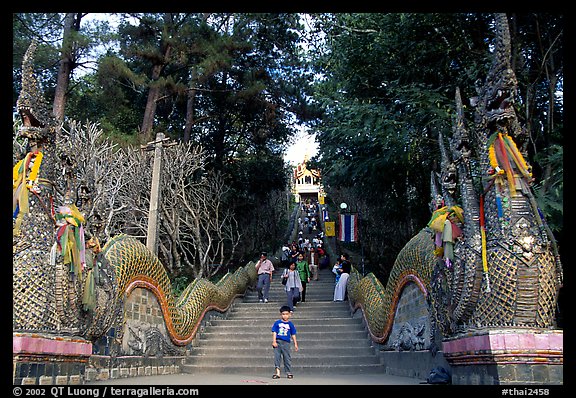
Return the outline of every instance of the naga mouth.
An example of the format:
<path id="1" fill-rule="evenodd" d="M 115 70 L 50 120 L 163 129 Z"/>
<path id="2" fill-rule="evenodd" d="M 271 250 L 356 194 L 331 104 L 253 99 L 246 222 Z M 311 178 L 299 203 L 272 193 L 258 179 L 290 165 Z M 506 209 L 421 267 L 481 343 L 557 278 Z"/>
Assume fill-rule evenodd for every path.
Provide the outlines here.
<path id="1" fill-rule="evenodd" d="M 490 112 L 498 111 L 500 110 L 504 110 L 510 107 L 513 102 L 512 94 L 506 90 L 498 90 L 495 97 L 489 101 L 487 109 Z"/>
<path id="2" fill-rule="evenodd" d="M 22 122 L 24 127 L 41 127 L 41 124 L 33 115 L 30 108 L 23 108 L 21 109 L 20 110 L 20 114 Z"/>
<path id="3" fill-rule="evenodd" d="M 514 117 L 515 114 L 513 106 L 514 102 L 514 97 L 512 92 L 508 90 L 503 90 L 499 89 L 495 94 L 490 101 L 488 101 L 486 112 L 489 120 L 500 120 L 506 118 Z"/>
<path id="4" fill-rule="evenodd" d="M 47 132 L 46 125 L 41 122 L 34 114 L 31 107 L 27 105 L 22 105 L 20 104 L 18 108 L 19 113 L 22 121 L 22 126 L 19 128 L 18 135 L 22 137 L 26 138 L 30 140 L 37 141 L 42 139 L 46 137 Z"/>

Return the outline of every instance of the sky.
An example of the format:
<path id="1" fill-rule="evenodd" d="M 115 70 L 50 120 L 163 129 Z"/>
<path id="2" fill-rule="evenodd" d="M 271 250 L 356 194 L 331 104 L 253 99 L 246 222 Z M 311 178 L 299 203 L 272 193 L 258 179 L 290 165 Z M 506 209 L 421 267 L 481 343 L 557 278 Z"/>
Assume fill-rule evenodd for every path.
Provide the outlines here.
<path id="1" fill-rule="evenodd" d="M 297 165 L 303 161 L 307 152 L 310 159 L 318 153 L 318 144 L 315 140 L 315 136 L 302 127 L 298 130 L 297 134 L 293 137 L 284 157 L 284 160 L 292 165 Z"/>

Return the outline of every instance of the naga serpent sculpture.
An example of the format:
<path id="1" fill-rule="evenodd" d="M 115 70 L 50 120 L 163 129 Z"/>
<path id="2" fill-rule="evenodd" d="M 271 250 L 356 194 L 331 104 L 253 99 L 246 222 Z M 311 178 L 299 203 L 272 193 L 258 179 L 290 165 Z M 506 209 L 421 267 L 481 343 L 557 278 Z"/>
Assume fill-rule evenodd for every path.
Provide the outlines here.
<path id="1" fill-rule="evenodd" d="M 133 237 L 123 234 L 114 237 L 105 245 L 102 252 L 104 256 L 110 263 L 115 265 L 116 277 L 119 282 L 118 291 L 128 295 L 135 287 L 142 287 L 151 290 L 159 300 L 168 332 L 173 343 L 179 346 L 183 346 L 189 343 L 194 337 L 201 320 L 207 311 L 213 309 L 223 312 L 230 306 L 236 296 L 244 293 L 248 287 L 254 284 L 257 272 L 252 261 L 232 274 L 228 273 L 215 284 L 203 278 L 196 279 L 176 298 L 173 293 L 171 283 L 164 268 L 156 256 L 143 244 Z"/>
<path id="2" fill-rule="evenodd" d="M 497 14 L 496 19 L 496 48 L 493 62 L 475 105 L 475 125 L 469 134 L 465 124 L 460 93 L 456 91 L 457 116 L 450 143 L 451 161 L 441 133 L 439 138 L 442 158 L 441 191 L 432 172 L 432 220 L 399 252 L 385 289 L 371 273 L 363 278 L 356 272 L 351 275 L 348 290 L 355 308 L 362 308 L 372 339 L 382 344 L 389 337 L 401 292 L 408 282 L 415 282 L 429 304 L 432 325 L 440 330 L 445 338 L 468 330 L 490 327 L 523 327 L 547 329 L 555 326 L 556 307 L 562 282 L 562 267 L 554 239 L 537 205 L 531 189 L 532 178 L 530 168 L 513 140 L 521 138 L 522 131 L 514 109 L 517 81 L 510 64 L 511 44 L 506 14 Z M 444 227 L 448 227 L 451 237 L 443 240 Z"/>
<path id="3" fill-rule="evenodd" d="M 121 234 L 110 239 L 102 248 L 94 237 L 84 242 L 89 233 L 83 229 L 85 221 L 73 193 L 79 190 L 74 185 L 74 156 L 56 144 L 58 135 L 62 138 L 62 128 L 52 115 L 34 77 L 33 60 L 36 45 L 33 41 L 23 59 L 22 89 L 16 105 L 23 123 L 18 135 L 27 141 L 27 153 L 13 168 L 13 332 L 17 334 L 53 334 L 80 337 L 93 341 L 104 335 L 111 327 L 124 325 L 124 301 L 134 288 L 141 287 L 151 290 L 158 299 L 171 341 L 178 346 L 184 346 L 193 339 L 204 314 L 211 309 L 224 311 L 232 304 L 235 297 L 244 293 L 256 281 L 256 270 L 252 262 L 225 276 L 215 284 L 205 279 L 196 279 L 176 298 L 166 271 L 156 256 L 134 237 Z M 121 327 L 116 337 L 118 342 L 124 331 Z"/>
<path id="4" fill-rule="evenodd" d="M 434 214 L 430 224 L 411 239 L 398 255 L 385 289 L 372 273 L 363 278 L 353 269 L 348 285 L 349 297 L 355 308 L 362 308 L 372 340 L 385 342 L 392 328 L 396 308 L 403 289 L 408 283 L 415 283 L 429 302 L 431 319 L 446 337 L 471 328 L 507 326 L 542 328 L 554 327 L 558 292 L 562 284 L 562 268 L 554 240 L 532 196 L 530 170 L 513 141 L 521 136 L 521 129 L 513 107 L 517 83 L 510 65 L 510 40 L 506 15 L 496 17 L 497 39 L 495 58 L 477 102 L 475 124 L 470 134 L 465 126 L 460 95 L 456 93 L 457 118 L 450 142 L 451 161 L 440 134 L 442 159 L 441 194 L 437 188 L 433 172 L 432 201 Z M 193 339 L 202 318 L 209 309 L 226 310 L 238 295 L 255 282 L 256 272 L 252 262 L 214 284 L 202 278 L 191 283 L 179 297 L 175 297 L 166 272 L 156 256 L 134 237 L 119 235 L 109 240 L 102 249 L 92 241 L 84 243 L 81 232 L 83 217 L 75 206 L 70 182 L 73 178 L 73 160 L 55 145 L 55 137 L 62 129 L 52 116 L 38 87 L 32 70 L 33 42 L 23 60 L 22 88 L 17 105 L 24 125 L 18 133 L 29 141 L 27 155 L 14 168 L 13 301 L 13 332 L 18 333 L 41 333 L 66 334 L 94 340 L 123 322 L 123 302 L 135 287 L 150 289 L 158 298 L 171 341 L 178 346 L 186 345 Z M 450 227 L 450 237 L 444 227 Z"/>

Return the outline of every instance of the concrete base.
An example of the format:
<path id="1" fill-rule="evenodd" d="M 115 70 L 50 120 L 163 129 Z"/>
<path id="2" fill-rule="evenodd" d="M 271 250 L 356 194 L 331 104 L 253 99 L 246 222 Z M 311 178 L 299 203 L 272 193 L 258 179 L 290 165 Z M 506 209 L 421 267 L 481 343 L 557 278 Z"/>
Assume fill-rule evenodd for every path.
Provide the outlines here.
<path id="1" fill-rule="evenodd" d="M 499 328 L 495 329 L 477 330 L 443 340 L 443 349 L 444 355 L 451 367 L 452 373 L 452 384 L 479 385 L 539 385 L 546 384 L 563 385 L 563 330 L 547 330 L 523 328 Z"/>
<path id="2" fill-rule="evenodd" d="M 83 384 L 85 371 L 88 360 L 92 352 L 92 343 L 81 338 L 62 336 L 21 333 L 13 332 L 13 385 L 28 384 Z"/>
<path id="3" fill-rule="evenodd" d="M 127 378 L 136 377 L 179 374 L 182 370 L 182 366 L 186 363 L 186 356 L 170 357 L 154 357 L 132 356 L 124 356 L 114 357 L 99 355 L 93 355 L 90 359 L 86 371 L 86 382 L 102 381 Z"/>

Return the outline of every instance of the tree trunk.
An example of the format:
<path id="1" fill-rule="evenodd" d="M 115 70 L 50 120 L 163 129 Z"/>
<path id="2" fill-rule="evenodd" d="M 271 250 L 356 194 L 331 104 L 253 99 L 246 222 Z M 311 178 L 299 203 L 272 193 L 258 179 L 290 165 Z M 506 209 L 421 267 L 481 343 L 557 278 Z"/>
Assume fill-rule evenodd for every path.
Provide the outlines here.
<path id="1" fill-rule="evenodd" d="M 152 82 L 150 87 L 142 124 L 140 132 L 141 136 L 144 137 L 144 141 L 149 141 L 153 140 L 153 130 L 155 113 L 158 99 L 160 97 L 161 89 L 160 85 L 157 82 L 160 77 L 163 68 L 166 63 L 171 51 L 171 47 L 168 43 L 164 52 L 163 58 L 163 62 L 154 65 L 152 71 L 151 82 Z"/>
<path id="2" fill-rule="evenodd" d="M 75 64 L 73 50 L 73 46 L 74 40 L 72 36 L 72 31 L 79 31 L 80 26 L 81 14 L 67 13 L 64 19 L 63 36 L 61 55 L 54 100 L 53 105 L 53 113 L 56 119 L 61 123 L 64 119 L 66 100 L 66 95 L 70 79 L 70 76 Z"/>
<path id="3" fill-rule="evenodd" d="M 194 117 L 194 108 L 195 98 L 197 90 L 193 88 L 195 81 L 195 74 L 193 69 L 191 73 L 190 84 L 190 88 L 187 93 L 187 100 L 185 126 L 184 133 L 183 142 L 189 142 L 191 137 L 191 129 L 195 122 Z"/>
<path id="4" fill-rule="evenodd" d="M 159 77 L 162 69 L 162 65 L 156 65 L 153 67 L 152 78 L 152 86 L 150 87 L 147 101 L 140 133 L 144 137 L 144 141 L 151 141 L 152 137 L 154 123 L 154 118 L 157 104 L 155 103 L 159 97 L 160 91 L 160 87 L 155 83 Z"/>

